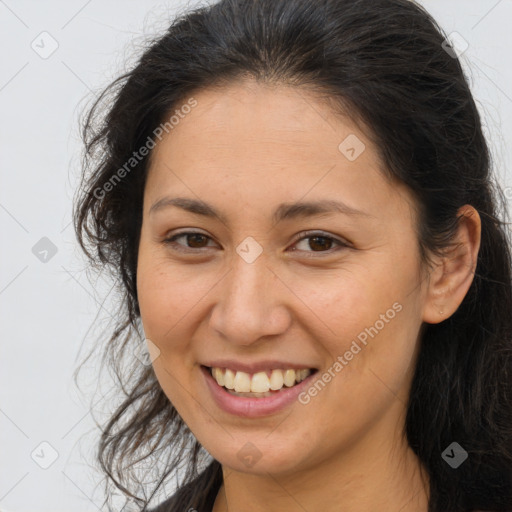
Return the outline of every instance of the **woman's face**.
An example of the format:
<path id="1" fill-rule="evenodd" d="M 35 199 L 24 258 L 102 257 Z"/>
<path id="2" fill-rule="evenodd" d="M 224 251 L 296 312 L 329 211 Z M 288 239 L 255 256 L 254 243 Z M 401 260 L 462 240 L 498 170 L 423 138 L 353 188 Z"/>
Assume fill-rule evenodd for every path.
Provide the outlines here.
<path id="1" fill-rule="evenodd" d="M 154 149 L 145 191 L 137 276 L 138 297 L 145 335 L 161 352 L 152 364 L 162 389 L 202 445 L 223 465 L 242 472 L 283 474 L 304 470 L 327 461 L 366 453 L 371 461 L 398 444 L 417 351 L 426 298 L 421 273 L 412 198 L 404 186 L 389 183 L 382 173 L 375 145 L 348 119 L 341 119 L 306 91 L 283 87 L 272 88 L 242 81 L 221 92 L 208 89 L 194 95 L 195 107 L 185 110 Z M 203 367 L 229 368 L 234 373 L 221 373 L 225 383 L 237 389 L 279 387 L 285 378 L 284 388 L 267 392 L 268 397 L 235 396 L 215 382 Z M 316 369 L 315 373 L 292 387 L 293 373 L 271 370 Z M 166 200 L 185 199 L 181 207 Z M 316 203 L 305 207 L 292 207 L 293 203 Z"/>

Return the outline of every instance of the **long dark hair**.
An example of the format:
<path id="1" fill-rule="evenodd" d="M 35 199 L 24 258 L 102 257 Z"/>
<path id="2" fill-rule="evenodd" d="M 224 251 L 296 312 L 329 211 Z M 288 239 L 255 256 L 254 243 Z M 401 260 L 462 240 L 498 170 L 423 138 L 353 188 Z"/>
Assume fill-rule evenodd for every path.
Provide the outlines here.
<path id="1" fill-rule="evenodd" d="M 457 210 L 468 203 L 478 210 L 482 223 L 481 245 L 473 282 L 457 312 L 439 324 L 425 324 L 407 411 L 405 431 L 409 443 L 430 476 L 429 512 L 448 512 L 477 510 L 512 511 L 512 288 L 510 239 L 504 194 L 491 174 L 489 152 L 482 130 L 480 117 L 458 58 L 442 43 L 447 36 L 423 8 L 410 0 L 222 0 L 216 4 L 191 10 L 177 17 L 164 35 L 150 42 L 133 70 L 119 77 L 96 99 L 82 122 L 85 147 L 82 181 L 74 205 L 74 224 L 79 243 L 95 268 L 107 268 L 117 281 L 121 305 L 103 357 L 116 372 L 125 398 L 102 430 L 97 459 L 109 479 L 128 496 L 136 498 L 146 511 L 150 497 L 180 468 L 181 482 L 165 510 L 210 510 L 222 478 L 221 467 L 197 442 L 161 389 L 151 366 L 138 364 L 133 353 L 143 337 L 136 288 L 137 254 L 142 217 L 142 201 L 149 156 L 142 158 L 112 186 L 112 178 L 148 140 L 179 106 L 200 89 L 230 84 L 246 75 L 259 81 L 303 87 L 325 94 L 335 105 L 369 127 L 389 174 L 407 185 L 414 194 L 420 215 L 418 238 L 424 263 L 448 246 L 458 225 Z M 131 465 L 136 461 L 147 465 L 154 457 L 165 464 L 149 498 L 135 495 L 141 483 Z M 470 455 L 456 470 L 443 459 L 442 452 L 455 440 Z M 129 377 L 120 370 L 123 360 L 131 369 Z"/>

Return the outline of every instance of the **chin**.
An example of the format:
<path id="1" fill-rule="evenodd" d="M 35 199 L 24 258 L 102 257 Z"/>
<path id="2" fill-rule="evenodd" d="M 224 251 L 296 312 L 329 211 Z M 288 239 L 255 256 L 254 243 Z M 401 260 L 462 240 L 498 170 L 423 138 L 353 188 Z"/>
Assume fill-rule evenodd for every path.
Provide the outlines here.
<path id="1" fill-rule="evenodd" d="M 246 436 L 234 443 L 228 448 L 216 448 L 208 452 L 222 465 L 235 471 L 253 474 L 280 474 L 292 472 L 296 472 L 302 460 L 298 458 L 298 454 L 304 455 L 304 444 L 298 440 L 293 443 L 288 442 L 288 446 L 283 446 L 283 441 L 277 436 L 272 440 L 272 434 L 262 433 L 261 438 L 256 435 Z"/>

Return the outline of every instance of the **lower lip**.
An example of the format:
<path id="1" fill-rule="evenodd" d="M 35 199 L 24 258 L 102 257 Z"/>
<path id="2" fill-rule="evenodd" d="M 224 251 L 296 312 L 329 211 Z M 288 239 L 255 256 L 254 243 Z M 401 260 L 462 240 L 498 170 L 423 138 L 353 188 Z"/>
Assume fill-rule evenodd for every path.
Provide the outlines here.
<path id="1" fill-rule="evenodd" d="M 259 398 L 241 397 L 232 395 L 225 390 L 224 387 L 220 386 L 212 376 L 208 368 L 201 366 L 201 370 L 205 378 L 206 383 L 217 405 L 226 412 L 239 416 L 251 418 L 266 416 L 284 409 L 292 403 L 297 400 L 298 395 L 309 385 L 310 380 L 317 372 L 312 373 L 305 379 L 291 388 L 284 387 L 272 396 Z"/>

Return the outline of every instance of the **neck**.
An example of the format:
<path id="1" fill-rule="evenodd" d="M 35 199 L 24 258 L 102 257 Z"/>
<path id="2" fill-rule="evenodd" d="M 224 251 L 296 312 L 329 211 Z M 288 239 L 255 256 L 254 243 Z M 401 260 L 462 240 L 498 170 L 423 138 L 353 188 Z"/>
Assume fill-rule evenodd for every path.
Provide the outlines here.
<path id="1" fill-rule="evenodd" d="M 422 468 L 419 460 L 403 438 L 385 429 L 380 432 L 371 432 L 348 449 L 342 451 L 332 450 L 333 455 L 316 466 L 298 470 L 292 474 L 271 473 L 253 474 L 236 471 L 223 467 L 223 482 L 216 499 L 212 512 L 243 512 L 249 508 L 253 512 L 302 512 L 306 511 L 338 512 L 342 510 L 349 512 L 366 512 L 373 509 L 382 512 L 395 512 L 399 510 L 421 512 L 428 512 L 428 478 Z M 387 447 L 383 449 L 383 440 L 388 440 Z"/>

